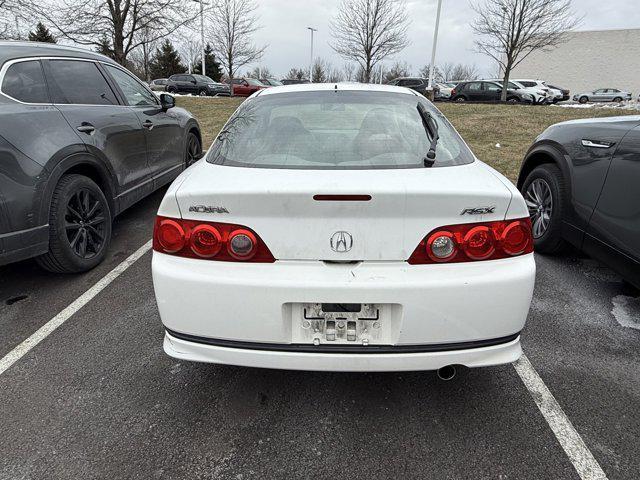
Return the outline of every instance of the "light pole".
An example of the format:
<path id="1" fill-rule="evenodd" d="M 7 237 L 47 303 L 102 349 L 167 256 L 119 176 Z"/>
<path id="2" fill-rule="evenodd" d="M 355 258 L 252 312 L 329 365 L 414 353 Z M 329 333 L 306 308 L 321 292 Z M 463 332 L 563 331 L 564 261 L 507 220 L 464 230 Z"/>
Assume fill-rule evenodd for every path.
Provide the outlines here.
<path id="1" fill-rule="evenodd" d="M 204 76 L 206 75 L 205 64 L 205 55 L 204 32 L 204 7 L 203 9 L 204 0 L 192 0 L 195 2 L 199 3 L 200 7 L 200 23 L 201 45 L 201 57 L 202 75 Z"/>
<path id="2" fill-rule="evenodd" d="M 435 63 L 437 44 L 438 34 L 440 19 L 442 0 L 438 0 L 437 14 L 436 18 L 436 22 L 434 35 L 432 52 L 430 65 L 428 87 L 431 89 L 433 86 L 433 79 L 435 72 Z"/>
<path id="3" fill-rule="evenodd" d="M 310 30 L 311 36 L 310 56 L 309 77 L 309 81 L 312 82 L 313 59 L 313 44 L 314 32 L 317 32 L 318 30 L 312 27 L 307 27 L 308 30 Z"/>

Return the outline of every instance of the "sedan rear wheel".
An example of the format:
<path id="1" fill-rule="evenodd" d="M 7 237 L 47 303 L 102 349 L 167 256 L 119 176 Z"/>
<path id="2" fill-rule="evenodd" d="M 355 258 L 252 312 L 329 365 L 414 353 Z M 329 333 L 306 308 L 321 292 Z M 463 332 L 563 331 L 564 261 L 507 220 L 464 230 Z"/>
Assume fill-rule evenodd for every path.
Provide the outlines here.
<path id="1" fill-rule="evenodd" d="M 584 104 L 588 102 L 589 101 L 588 97 L 584 96 L 582 96 L 581 98 L 580 96 L 579 102 L 580 104 Z"/>
<path id="2" fill-rule="evenodd" d="M 527 177 L 521 189 L 530 214 L 535 247 L 537 251 L 544 253 L 556 253 L 564 247 L 564 241 L 561 235 L 562 224 L 566 201 L 566 192 L 565 181 L 559 168 L 554 164 L 543 164 L 532 171 Z"/>
<path id="3" fill-rule="evenodd" d="M 617 98 L 614 98 L 613 102 L 616 103 L 622 103 L 623 101 L 624 100 L 620 97 L 615 97 Z"/>

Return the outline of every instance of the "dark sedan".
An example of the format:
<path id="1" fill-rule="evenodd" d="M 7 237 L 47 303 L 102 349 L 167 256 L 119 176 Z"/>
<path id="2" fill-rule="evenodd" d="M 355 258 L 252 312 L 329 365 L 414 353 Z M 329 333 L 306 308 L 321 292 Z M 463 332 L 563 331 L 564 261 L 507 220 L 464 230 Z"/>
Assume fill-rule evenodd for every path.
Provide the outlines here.
<path id="1" fill-rule="evenodd" d="M 526 155 L 519 177 L 518 186 L 525 197 L 531 216 L 536 249 L 543 253 L 557 253 L 568 243 L 610 266 L 636 287 L 640 288 L 640 183 L 640 116 L 630 116 L 599 119 L 579 120 L 553 125 L 538 137 Z"/>
<path id="2" fill-rule="evenodd" d="M 230 90 L 229 85 L 217 82 L 206 76 L 195 74 L 176 74 L 169 77 L 166 87 L 166 91 L 170 93 L 189 94 L 204 96 L 230 96 Z"/>
<path id="3" fill-rule="evenodd" d="M 181 171 L 201 155 L 201 136 L 198 123 L 187 111 L 175 107 L 172 95 L 160 94 L 160 99 L 139 79 L 107 57 L 82 49 L 34 43 L 0 42 L 0 265 L 32 257 L 44 268 L 57 272 L 81 272 L 94 267 L 105 257 L 110 241 L 112 219 L 119 213 L 178 176 Z"/>
<path id="4" fill-rule="evenodd" d="M 416 91 L 421 94 L 426 96 L 429 82 L 428 79 L 419 77 L 400 77 L 392 80 L 387 84 L 406 87 Z M 437 85 L 433 85 L 434 94 L 434 98 L 439 98 L 439 88 Z"/>

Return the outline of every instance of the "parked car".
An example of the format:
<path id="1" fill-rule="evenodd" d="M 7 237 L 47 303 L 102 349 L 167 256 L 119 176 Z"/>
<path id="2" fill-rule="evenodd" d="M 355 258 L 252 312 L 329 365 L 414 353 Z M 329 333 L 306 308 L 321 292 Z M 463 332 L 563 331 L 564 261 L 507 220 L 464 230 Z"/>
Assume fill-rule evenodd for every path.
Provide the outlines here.
<path id="1" fill-rule="evenodd" d="M 222 83 L 216 82 L 209 77 L 196 74 L 175 74 L 168 78 L 166 91 L 170 93 L 189 94 L 204 96 L 226 96 L 230 95 L 230 90 L 228 85 Z"/>
<path id="2" fill-rule="evenodd" d="M 273 78 L 261 78 L 260 81 L 262 83 L 265 85 L 270 86 L 282 86 L 283 84 L 282 82 Z"/>
<path id="3" fill-rule="evenodd" d="M 573 100 L 582 104 L 590 102 L 611 102 L 618 103 L 632 99 L 632 95 L 631 93 L 614 88 L 603 88 L 592 91 L 574 94 Z"/>
<path id="4" fill-rule="evenodd" d="M 553 96 L 550 91 L 549 87 L 544 83 L 546 82 L 540 80 L 524 79 L 514 79 L 512 80 L 515 84 L 520 85 L 530 93 L 534 94 L 537 104 L 553 103 Z"/>
<path id="5" fill-rule="evenodd" d="M 168 82 L 168 80 L 164 78 L 160 78 L 162 79 L 158 79 L 152 80 L 149 84 L 149 86 L 152 91 L 166 91 Z"/>
<path id="6" fill-rule="evenodd" d="M 284 85 L 307 84 L 312 83 L 307 79 L 282 79 L 281 82 Z"/>
<path id="7" fill-rule="evenodd" d="M 524 81 L 524 84 L 519 81 L 509 80 L 508 89 L 520 92 L 521 93 L 530 95 L 533 99 L 533 103 L 540 105 L 543 105 L 548 103 L 552 103 L 552 99 L 549 96 L 549 88 L 545 86 L 539 86 L 537 81 Z M 503 85 L 503 79 L 487 79 L 487 81 L 497 82 L 498 84 Z"/>
<path id="8" fill-rule="evenodd" d="M 0 265 L 33 257 L 45 269 L 56 272 L 78 272 L 88 270 L 101 262 L 109 247 L 112 219 L 128 207 L 172 180 L 201 153 L 201 137 L 198 123 L 187 111 L 174 107 L 174 98 L 167 94 L 155 95 L 146 84 L 109 58 L 85 50 L 40 43 L 0 42 Z"/>
<path id="9" fill-rule="evenodd" d="M 556 103 L 560 101 L 567 101 L 571 99 L 570 92 L 570 90 L 563 88 L 551 85 L 552 84 L 547 84 L 550 89 L 552 90 L 556 90 L 560 92 L 561 96 L 556 95 L 555 100 L 554 98 L 554 103 Z"/>
<path id="10" fill-rule="evenodd" d="M 400 77 L 395 79 L 387 83 L 390 85 L 400 86 L 404 87 L 409 88 L 426 96 L 429 83 L 429 80 L 425 78 L 415 77 Z M 439 95 L 439 88 L 437 85 L 433 85 L 434 94 L 434 98 L 437 98 Z"/>
<path id="11" fill-rule="evenodd" d="M 514 185 L 489 166 L 477 160 L 445 117 L 423 96 L 408 89 L 384 85 L 338 84 L 312 84 L 269 89 L 243 103 L 224 127 L 206 156 L 175 182 L 162 201 L 155 224 L 152 269 L 156 299 L 165 331 L 164 350 L 171 356 L 185 360 L 270 368 L 348 371 L 440 370 L 441 377 L 452 378 L 455 364 L 476 367 L 513 362 L 521 355 L 519 334 L 526 322 L 536 275 L 527 205 Z"/>
<path id="12" fill-rule="evenodd" d="M 250 78 L 234 78 L 232 82 L 233 84 L 233 94 L 236 96 L 249 96 L 258 91 L 269 87 L 256 79 Z"/>
<path id="13" fill-rule="evenodd" d="M 568 243 L 608 265 L 640 289 L 640 188 L 640 117 L 630 116 L 571 121 L 552 126 L 539 136 L 526 155 L 518 180 L 518 185 L 528 205 L 532 220 L 535 249 L 543 253 L 557 253 Z"/>
<path id="14" fill-rule="evenodd" d="M 451 92 L 451 101 L 458 102 L 496 102 L 501 100 L 502 96 L 502 86 L 500 83 L 491 81 L 471 81 L 458 84 Z M 525 93 L 519 90 L 513 90 L 509 89 L 507 92 L 507 101 L 513 103 L 533 103 L 533 97 L 530 93 Z"/>
<path id="15" fill-rule="evenodd" d="M 445 82 L 441 82 L 437 84 L 438 90 L 438 94 L 436 99 L 445 100 L 450 100 L 452 91 L 457 84 Z"/>

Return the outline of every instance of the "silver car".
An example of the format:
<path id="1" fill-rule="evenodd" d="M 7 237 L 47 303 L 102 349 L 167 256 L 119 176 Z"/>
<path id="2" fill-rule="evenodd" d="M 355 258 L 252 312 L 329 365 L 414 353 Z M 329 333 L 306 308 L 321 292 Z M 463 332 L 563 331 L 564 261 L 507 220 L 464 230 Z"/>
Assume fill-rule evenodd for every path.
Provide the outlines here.
<path id="1" fill-rule="evenodd" d="M 573 96 L 573 100 L 583 104 L 589 102 L 614 102 L 618 103 L 632 99 L 632 94 L 628 92 L 613 88 L 603 88 L 588 92 L 578 93 Z"/>

